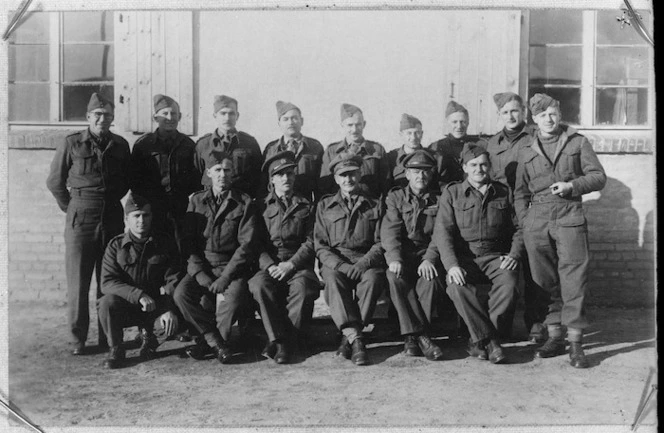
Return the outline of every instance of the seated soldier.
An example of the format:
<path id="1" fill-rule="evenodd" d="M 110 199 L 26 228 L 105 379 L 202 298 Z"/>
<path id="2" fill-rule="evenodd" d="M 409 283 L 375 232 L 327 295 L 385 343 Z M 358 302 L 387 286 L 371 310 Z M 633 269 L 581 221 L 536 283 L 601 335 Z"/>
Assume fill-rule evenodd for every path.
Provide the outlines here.
<path id="1" fill-rule="evenodd" d="M 318 279 L 313 270 L 315 255 L 313 244 L 313 227 L 315 216 L 312 204 L 305 198 L 294 193 L 296 160 L 295 154 L 289 151 L 283 151 L 276 154 L 264 162 L 263 169 L 270 178 L 270 194 L 265 198 L 262 215 L 265 225 L 261 228 L 266 231 L 261 237 L 263 241 L 259 258 L 260 271 L 248 283 L 250 291 L 260 307 L 260 313 L 269 341 L 263 353 L 265 357 L 272 357 L 277 364 L 289 363 L 295 337 L 311 319 L 315 300 L 318 296 L 320 288 Z"/>
<path id="2" fill-rule="evenodd" d="M 206 154 L 206 175 L 211 178 L 212 186 L 191 196 L 185 220 L 183 244 L 189 252 L 187 273 L 175 290 L 174 299 L 184 318 L 204 338 L 199 338 L 196 345 L 187 349 L 186 353 L 193 358 L 199 360 L 213 354 L 222 364 L 228 362 L 233 354 L 228 344 L 232 327 L 239 313 L 250 299 L 247 282 L 251 274 L 255 251 L 256 209 L 251 197 L 231 187 L 233 175 L 233 163 L 230 155 L 224 151 L 212 150 Z M 206 308 L 216 304 L 216 322 L 214 308 Z"/>
<path id="3" fill-rule="evenodd" d="M 406 155 L 402 162 L 409 185 L 392 188 L 386 199 L 386 212 L 381 225 L 381 238 L 388 266 L 387 277 L 389 284 L 391 300 L 398 314 L 401 332 L 405 337 L 404 354 L 411 356 L 425 356 L 430 360 L 438 360 L 442 358 L 442 350 L 428 338 L 427 332 L 431 318 L 434 294 L 437 287 L 443 287 L 439 277 L 444 271 L 436 266 L 441 262 L 435 243 L 431 242 L 437 210 L 439 194 L 429 190 L 433 169 L 436 165 L 436 159 L 426 150 L 422 149 Z"/>
<path id="4" fill-rule="evenodd" d="M 434 239 L 448 275 L 447 292 L 469 329 L 471 340 L 468 350 L 471 355 L 483 359 L 488 359 L 495 364 L 507 361 L 497 338 L 509 336 L 515 303 L 515 291 L 518 279 L 517 267 L 523 249 L 522 230 L 515 228 L 510 192 L 508 187 L 498 182 L 492 182 L 489 175 L 490 165 L 488 153 L 484 147 L 471 144 L 465 146 L 461 154 L 463 170 L 468 177 L 462 182 L 449 184 L 442 193 L 434 232 Z M 476 284 L 491 283 L 491 288 L 488 294 L 488 306 L 484 301 Z"/>
<path id="5" fill-rule="evenodd" d="M 158 318 L 167 336 L 173 335 L 179 326 L 174 303 L 171 296 L 182 274 L 180 267 L 180 259 L 177 246 L 173 237 L 165 233 L 153 231 L 151 205 L 141 196 L 130 193 L 124 207 L 126 232 L 112 239 L 106 249 L 102 264 L 101 279 L 101 290 L 104 295 L 99 301 L 99 319 L 110 347 L 109 357 L 104 361 L 104 367 L 111 369 L 122 367 L 125 357 L 125 350 L 122 345 L 123 339 L 123 328 L 138 325 L 142 343 L 139 354 L 140 359 L 152 359 L 159 344 L 153 332 L 154 322 Z"/>
<path id="6" fill-rule="evenodd" d="M 363 341 L 362 330 L 371 318 L 378 298 L 387 284 L 385 276 L 383 251 L 380 242 L 380 222 L 382 214 L 380 201 L 369 197 L 361 188 L 360 184 L 362 157 L 343 151 L 329 165 L 329 171 L 334 174 L 334 179 L 339 188 L 337 193 L 323 197 L 317 207 L 314 237 L 316 253 L 321 265 L 321 273 L 325 286 L 325 300 L 330 309 L 331 317 L 342 333 L 342 340 L 336 355 L 352 360 L 356 365 L 365 365 L 369 363 L 368 355 Z"/>

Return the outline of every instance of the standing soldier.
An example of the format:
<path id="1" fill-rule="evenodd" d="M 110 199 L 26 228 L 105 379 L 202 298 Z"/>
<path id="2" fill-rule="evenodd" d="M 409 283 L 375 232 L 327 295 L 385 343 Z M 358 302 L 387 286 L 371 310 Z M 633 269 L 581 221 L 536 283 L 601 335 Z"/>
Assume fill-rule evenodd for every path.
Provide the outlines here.
<path id="1" fill-rule="evenodd" d="M 211 354 L 222 363 L 228 362 L 232 355 L 228 342 L 238 313 L 250 299 L 247 282 L 251 274 L 256 245 L 256 211 L 252 198 L 231 186 L 234 178 L 232 156 L 225 152 L 214 149 L 207 153 L 205 164 L 207 176 L 211 178 L 212 186 L 196 193 L 191 197 L 185 220 L 184 250 L 189 252 L 187 272 L 175 291 L 174 299 L 185 320 L 202 335 L 197 345 L 187 349 L 187 354 L 195 359 L 203 359 Z M 204 306 L 216 305 L 216 322 L 214 313 Z M 221 293 L 224 297 L 215 302 L 215 297 Z"/>
<path id="2" fill-rule="evenodd" d="M 151 204 L 154 230 L 171 233 L 180 245 L 184 219 L 190 194 L 201 189 L 200 179 L 201 175 L 195 164 L 195 144 L 191 139 L 177 130 L 181 115 L 178 102 L 167 96 L 158 94 L 153 97 L 154 109 L 153 119 L 158 125 L 156 130 L 140 137 L 133 146 L 131 160 L 131 187 L 132 191 L 146 198 Z"/>
<path id="3" fill-rule="evenodd" d="M 248 195 L 253 198 L 257 197 L 261 181 L 261 165 L 263 160 L 259 145 L 253 136 L 236 129 L 236 124 L 239 118 L 238 101 L 226 95 L 214 96 L 213 109 L 217 127 L 215 131 L 200 138 L 196 144 L 196 163 L 199 170 L 203 175 L 201 182 L 206 187 L 211 186 L 211 180 L 204 172 L 210 167 L 206 167 L 207 154 L 213 149 L 224 151 L 230 156 L 234 168 L 233 172 L 232 187 L 237 190 Z"/>
<path id="4" fill-rule="evenodd" d="M 449 184 L 442 193 L 434 233 L 434 238 L 448 276 L 447 292 L 468 327 L 471 339 L 468 349 L 470 355 L 484 360 L 488 359 L 495 364 L 505 362 L 506 358 L 498 339 L 508 336 L 511 329 L 515 302 L 515 292 L 518 279 L 517 269 L 523 247 L 520 229 L 515 228 L 510 190 L 504 185 L 490 180 L 490 162 L 488 153 L 484 147 L 469 143 L 462 152 L 462 166 L 468 177 L 462 182 Z M 487 302 L 480 301 L 483 297 L 476 285 L 491 283 Z"/>
<path id="5" fill-rule="evenodd" d="M 175 287 L 182 276 L 180 256 L 174 238 L 169 234 L 153 231 L 151 205 L 146 199 L 136 194 L 130 193 L 125 203 L 125 223 L 128 231 L 115 237 L 109 244 L 105 252 L 102 267 L 102 291 L 104 295 L 99 301 L 99 316 L 110 347 L 109 357 L 104 361 L 104 367 L 111 369 L 122 367 L 125 359 L 125 351 L 122 345 L 123 339 L 123 328 L 135 325 L 139 325 L 141 345 L 139 357 L 144 360 L 152 359 L 159 344 L 153 332 L 155 319 L 159 320 L 167 336 L 173 335 L 178 328 L 178 319 L 172 297 Z"/>
<path id="6" fill-rule="evenodd" d="M 429 185 L 437 162 L 428 150 L 421 149 L 409 154 L 402 160 L 408 185 L 394 188 L 388 194 L 386 200 L 386 212 L 381 225 L 381 238 L 388 267 L 387 275 L 391 300 L 397 311 L 400 324 L 401 334 L 405 336 L 404 354 L 411 356 L 425 356 L 430 360 L 440 360 L 443 355 L 441 349 L 431 341 L 427 334 L 432 314 L 434 296 L 436 288 L 443 286 L 439 278 L 444 272 L 439 265 L 440 257 L 435 243 L 431 242 L 438 206 L 439 193 L 430 190 Z"/>
<path id="7" fill-rule="evenodd" d="M 503 122 L 504 128 L 489 139 L 487 146 L 491 162 L 491 179 L 500 182 L 509 187 L 512 194 L 514 192 L 519 149 L 530 143 L 536 133 L 536 127 L 526 124 L 526 109 L 520 96 L 511 92 L 494 94 L 494 101 L 497 107 L 499 116 Z M 524 250 L 524 258 L 522 262 L 522 269 L 525 281 L 524 290 L 525 311 L 524 316 L 526 327 L 530 332 L 529 341 L 542 343 L 546 338 L 546 327 L 542 324 L 547 312 L 546 293 L 541 291 L 533 281 L 528 261 Z"/>
<path id="8" fill-rule="evenodd" d="M 429 147 L 436 155 L 438 176 L 438 180 L 441 191 L 447 184 L 454 181 L 459 182 L 464 180 L 464 171 L 462 167 L 461 154 L 465 143 L 479 143 L 484 145 L 486 143 L 479 136 L 467 135 L 467 130 L 469 123 L 469 115 L 467 109 L 454 101 L 450 101 L 446 107 L 445 116 L 450 132 L 447 136 L 431 144 Z"/>
<path id="9" fill-rule="evenodd" d="M 420 120 L 413 116 L 404 113 L 401 118 L 400 125 L 400 134 L 402 141 L 402 146 L 396 149 L 391 150 L 387 155 L 388 163 L 390 169 L 392 185 L 401 188 L 406 186 L 410 183 L 406 177 L 406 169 L 404 166 L 403 161 L 406 156 L 418 150 L 423 149 L 421 142 L 423 135 L 422 124 Z M 437 188 L 437 179 L 435 184 L 429 185 Z M 432 176 L 437 174 L 433 171 L 431 171 Z"/>
<path id="10" fill-rule="evenodd" d="M 62 210 L 67 213 L 65 231 L 67 289 L 69 325 L 74 342 L 73 355 L 84 355 L 89 325 L 89 291 L 93 270 L 95 271 L 97 286 L 97 298 L 101 297 L 100 270 L 105 247 L 112 238 L 123 231 L 123 212 L 120 200 L 128 190 L 128 175 L 130 151 L 127 141 L 109 131 L 114 115 L 114 107 L 112 103 L 97 93 L 93 93 L 87 107 L 88 129 L 69 135 L 56 151 L 46 184 Z M 99 326 L 99 347 L 107 346 L 104 334 Z"/>
<path id="11" fill-rule="evenodd" d="M 276 106 L 278 118 L 278 124 L 283 134 L 281 138 L 268 143 L 263 154 L 264 160 L 271 159 L 275 154 L 285 151 L 291 151 L 295 156 L 296 165 L 294 192 L 299 195 L 315 203 L 321 197 L 318 186 L 324 150 L 320 142 L 312 138 L 302 135 L 301 131 L 304 121 L 300 108 L 289 102 L 277 101 Z M 262 195 L 268 194 L 267 190 L 271 184 L 270 179 L 263 180 Z"/>
<path id="12" fill-rule="evenodd" d="M 346 135 L 343 140 L 329 145 L 325 151 L 322 163 L 320 184 L 321 194 L 331 194 L 336 192 L 339 188 L 335 181 L 334 173 L 330 169 L 331 164 L 341 152 L 346 152 L 357 155 L 363 158 L 360 173 L 359 186 L 364 193 L 376 198 L 386 193 L 390 184 L 390 171 L 385 150 L 382 145 L 376 142 L 365 140 L 363 133 L 366 123 L 361 110 L 356 106 L 344 103 L 341 107 L 341 125 Z"/>
<path id="13" fill-rule="evenodd" d="M 369 196 L 360 188 L 361 169 L 365 161 L 361 156 L 343 151 L 330 163 L 329 172 L 334 173 L 334 179 L 340 189 L 337 193 L 323 197 L 317 207 L 314 234 L 314 240 L 317 257 L 321 265 L 321 275 L 325 285 L 325 299 L 336 326 L 341 330 L 342 339 L 336 355 L 352 360 L 356 365 L 367 365 L 369 360 L 361 331 L 371 318 L 377 301 L 387 284 L 385 276 L 383 251 L 380 242 L 380 221 L 382 217 L 380 201 Z"/>
<path id="14" fill-rule="evenodd" d="M 582 347 L 583 331 L 588 325 L 584 307 L 589 261 L 587 223 L 582 207 L 582 195 L 602 189 L 606 183 L 606 175 L 589 141 L 572 127 L 560 123 L 561 114 L 558 101 L 545 94 L 537 93 L 530 99 L 530 108 L 533 118 L 539 129 L 537 136 L 520 152 L 517 168 L 515 198 L 516 210 L 524 232 L 524 238 L 534 282 L 549 294 L 550 298 L 546 320 L 548 339 L 536 352 L 535 357 L 546 358 L 564 354 L 563 326 L 567 327 L 567 339 L 570 344 L 570 361 L 572 366 L 578 368 L 588 368 L 588 362 Z"/>
<path id="15" fill-rule="evenodd" d="M 313 228 L 315 217 L 313 206 L 309 200 L 295 193 L 296 178 L 295 169 L 297 165 L 295 153 L 288 151 L 275 154 L 264 163 L 263 170 L 267 172 L 272 186 L 270 194 L 265 198 L 262 215 L 266 232 L 263 240 L 259 260 L 261 270 L 248 282 L 249 290 L 259 305 L 263 324 L 269 340 L 263 354 L 274 359 L 277 364 L 288 364 L 297 334 L 301 332 L 311 319 L 315 300 L 318 296 L 320 288 L 318 279 L 313 270 L 315 255 L 313 244 Z"/>

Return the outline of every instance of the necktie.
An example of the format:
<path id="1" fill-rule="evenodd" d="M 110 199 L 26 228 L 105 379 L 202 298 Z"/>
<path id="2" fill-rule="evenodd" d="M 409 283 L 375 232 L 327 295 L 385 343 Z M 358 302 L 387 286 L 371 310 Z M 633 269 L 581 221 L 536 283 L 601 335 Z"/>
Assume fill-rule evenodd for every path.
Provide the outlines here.
<path id="1" fill-rule="evenodd" d="M 295 153 L 293 154 L 297 153 L 298 145 L 297 141 L 293 139 L 292 139 L 288 141 L 286 145 L 286 150 Z"/>

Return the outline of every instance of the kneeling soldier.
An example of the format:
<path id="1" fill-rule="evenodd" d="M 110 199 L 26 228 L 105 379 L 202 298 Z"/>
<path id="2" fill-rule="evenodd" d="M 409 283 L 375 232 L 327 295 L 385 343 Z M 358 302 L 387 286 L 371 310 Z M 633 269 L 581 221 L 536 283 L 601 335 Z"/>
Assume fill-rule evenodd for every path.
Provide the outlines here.
<path id="1" fill-rule="evenodd" d="M 188 260 L 187 273 L 175 290 L 174 299 L 185 320 L 204 337 L 196 345 L 187 349 L 186 354 L 195 359 L 203 359 L 212 354 L 223 364 L 233 355 L 227 343 L 231 334 L 232 325 L 241 309 L 250 299 L 246 280 L 250 276 L 255 250 L 256 209 L 251 197 L 231 187 L 234 169 L 231 157 L 228 153 L 213 149 L 206 156 L 206 175 L 211 178 L 212 187 L 196 193 L 191 197 L 185 220 L 183 242 L 190 253 Z M 214 309 L 205 307 L 216 304 L 216 322 Z M 216 294 L 224 297 L 216 302 Z"/>
<path id="2" fill-rule="evenodd" d="M 467 325 L 471 336 L 471 342 L 468 350 L 471 355 L 497 363 L 506 361 L 506 357 L 497 339 L 508 336 L 515 305 L 515 292 L 518 279 L 517 267 L 523 248 L 521 229 L 515 229 L 510 192 L 508 187 L 498 182 L 492 182 L 489 175 L 490 165 L 489 156 L 485 148 L 474 144 L 468 144 L 461 153 L 463 170 L 468 176 L 463 182 L 449 184 L 442 193 L 433 237 L 448 275 L 447 292 Z M 488 305 L 480 300 L 481 296 L 475 284 L 492 283 L 488 296 Z"/>
<path id="3" fill-rule="evenodd" d="M 353 361 L 357 365 L 365 365 L 369 363 L 368 355 L 362 337 L 362 330 L 371 318 L 377 301 L 387 283 L 385 277 L 383 252 L 380 242 L 380 222 L 382 215 L 380 202 L 366 195 L 360 187 L 361 168 L 363 163 L 362 157 L 342 151 L 329 165 L 329 171 L 334 173 L 334 179 L 340 190 L 335 194 L 323 197 L 317 207 L 314 237 L 316 253 L 321 265 L 321 273 L 325 286 L 325 298 L 333 320 L 343 335 L 337 355 Z"/>
<path id="4" fill-rule="evenodd" d="M 444 272 L 436 267 L 440 260 L 437 248 L 431 240 L 437 211 L 439 195 L 428 190 L 436 160 L 427 150 L 415 150 L 402 160 L 408 185 L 404 187 L 396 187 L 391 190 L 386 199 L 386 213 L 382 221 L 381 232 L 382 243 L 388 265 L 387 277 L 389 284 L 391 300 L 398 314 L 401 332 L 405 337 L 404 353 L 410 356 L 425 356 L 432 361 L 442 359 L 442 350 L 430 340 L 426 334 L 431 318 L 434 293 L 437 286 L 442 287 L 438 274 Z"/>
<path id="5" fill-rule="evenodd" d="M 263 353 L 267 357 L 273 357 L 277 364 L 289 363 L 294 337 L 312 317 L 314 302 L 318 296 L 320 288 L 318 279 L 313 270 L 315 255 L 313 244 L 313 227 L 315 215 L 312 204 L 305 198 L 294 193 L 296 160 L 294 152 L 286 151 L 276 154 L 264 162 L 263 169 L 270 178 L 271 192 L 265 199 L 262 215 L 265 225 L 262 229 L 266 231 L 259 258 L 260 270 L 249 282 L 249 289 L 260 307 L 260 313 L 269 341 Z"/>
<path id="6" fill-rule="evenodd" d="M 104 295 L 99 301 L 99 314 L 100 322 L 110 347 L 109 357 L 104 361 L 104 367 L 112 369 L 121 367 L 125 358 L 125 351 L 122 345 L 124 327 L 138 325 L 142 342 L 139 354 L 141 359 L 151 359 L 154 355 L 158 342 L 153 332 L 154 322 L 158 318 L 167 336 L 173 335 L 177 329 L 178 323 L 175 307 L 171 296 L 181 276 L 178 248 L 172 236 L 152 230 L 152 215 L 151 206 L 143 197 L 130 193 L 126 201 L 124 209 L 127 231 L 111 240 L 105 252 L 102 265 L 101 280 L 101 290 Z"/>

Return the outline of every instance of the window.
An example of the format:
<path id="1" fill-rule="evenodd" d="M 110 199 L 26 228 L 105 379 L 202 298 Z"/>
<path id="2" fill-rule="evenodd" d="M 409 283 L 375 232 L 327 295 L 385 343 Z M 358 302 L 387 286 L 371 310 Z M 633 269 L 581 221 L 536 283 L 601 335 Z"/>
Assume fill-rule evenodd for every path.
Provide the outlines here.
<path id="1" fill-rule="evenodd" d="M 29 14 L 10 37 L 9 54 L 9 122 L 42 123 L 75 122 L 84 121 L 88 101 L 92 92 L 99 92 L 113 101 L 114 85 L 113 13 L 106 11 L 90 12 L 37 12 Z"/>
<path id="2" fill-rule="evenodd" d="M 529 97 L 538 92 L 544 92 L 559 100 L 564 122 L 585 127 L 642 127 L 650 125 L 653 121 L 649 117 L 652 94 L 651 48 L 629 25 L 622 29 L 616 19 L 617 11 L 532 10 L 530 14 L 529 45 Z M 650 15 L 646 12 L 640 12 L 645 23 L 651 23 Z"/>

